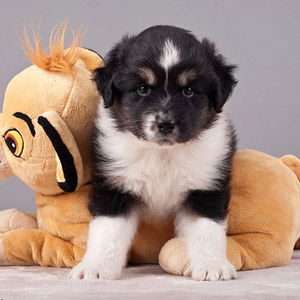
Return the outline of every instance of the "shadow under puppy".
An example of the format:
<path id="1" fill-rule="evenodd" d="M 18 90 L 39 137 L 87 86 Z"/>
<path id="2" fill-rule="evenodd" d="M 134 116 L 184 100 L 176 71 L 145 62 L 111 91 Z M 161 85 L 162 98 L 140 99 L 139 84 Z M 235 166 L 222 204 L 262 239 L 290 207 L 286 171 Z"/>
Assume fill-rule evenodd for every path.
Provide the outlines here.
<path id="1" fill-rule="evenodd" d="M 87 251 L 81 263 L 72 270 L 70 277 L 89 279 L 117 279 L 120 275 L 139 222 L 141 214 L 160 219 L 175 216 L 175 233 L 185 241 L 192 270 L 192 278 L 196 280 L 228 280 L 236 277 L 235 269 L 226 258 L 226 244 L 227 210 L 230 197 L 231 160 L 235 150 L 236 142 L 234 130 L 226 114 L 222 109 L 236 83 L 233 73 L 235 67 L 226 63 L 223 57 L 217 53 L 213 43 L 204 38 L 201 42 L 186 30 L 170 26 L 156 26 L 147 29 L 137 36 L 125 37 L 108 53 L 105 67 L 96 69 L 94 73 L 94 79 L 104 101 L 100 103 L 96 120 L 93 141 L 93 189 L 90 206 L 90 211 L 94 217 L 90 225 Z"/>

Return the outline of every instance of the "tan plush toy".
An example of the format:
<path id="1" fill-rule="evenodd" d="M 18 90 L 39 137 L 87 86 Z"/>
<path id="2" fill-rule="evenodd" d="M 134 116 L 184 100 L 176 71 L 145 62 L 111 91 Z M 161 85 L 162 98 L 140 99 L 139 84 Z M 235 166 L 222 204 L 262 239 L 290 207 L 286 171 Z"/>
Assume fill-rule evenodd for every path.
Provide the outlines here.
<path id="1" fill-rule="evenodd" d="M 12 79 L 7 88 L 0 120 L 0 180 L 15 174 L 36 192 L 37 213 L 25 213 L 13 208 L 0 212 L 0 265 L 26 265 L 37 264 L 42 266 L 73 267 L 80 261 L 85 251 L 89 223 L 91 218 L 87 208 L 91 186 L 90 181 L 90 142 L 93 123 L 96 114 L 99 97 L 96 87 L 91 79 L 91 71 L 103 65 L 103 61 L 95 52 L 77 47 L 79 36 L 75 36 L 72 45 L 64 51 L 64 37 L 66 30 L 65 23 L 53 30 L 50 41 L 48 56 L 41 47 L 39 35 L 35 36 L 35 50 L 31 45 L 26 31 L 24 31 L 24 51 L 34 64 L 23 71 Z M 147 239 L 140 238 L 138 234 L 133 252 L 136 259 L 145 262 L 157 261 L 157 253 L 167 239 L 160 242 L 155 240 L 159 248 L 143 249 L 156 236 L 154 226 L 150 228 L 145 222 L 140 229 L 143 235 L 148 230 Z M 156 231 L 160 231 L 162 227 L 157 225 Z"/>

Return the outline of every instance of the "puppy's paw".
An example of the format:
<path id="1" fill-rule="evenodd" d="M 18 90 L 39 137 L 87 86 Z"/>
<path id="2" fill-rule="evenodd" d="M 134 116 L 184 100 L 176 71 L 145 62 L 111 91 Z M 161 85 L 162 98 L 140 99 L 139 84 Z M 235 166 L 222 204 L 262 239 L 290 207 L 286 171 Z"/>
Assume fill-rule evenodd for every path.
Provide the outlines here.
<path id="1" fill-rule="evenodd" d="M 121 270 L 115 270 L 102 267 L 101 266 L 94 263 L 90 263 L 82 262 L 81 263 L 74 267 L 71 271 L 68 277 L 68 278 L 73 279 L 78 279 L 91 280 L 95 279 L 106 280 L 114 280 L 119 278 L 121 273 Z"/>
<path id="2" fill-rule="evenodd" d="M 222 261 L 216 260 L 208 260 L 201 263 L 197 264 L 197 266 L 193 267 L 192 273 L 191 275 L 192 279 L 200 281 L 208 281 L 225 280 L 236 279 L 237 277 L 235 267 L 230 263 L 226 260 Z"/>

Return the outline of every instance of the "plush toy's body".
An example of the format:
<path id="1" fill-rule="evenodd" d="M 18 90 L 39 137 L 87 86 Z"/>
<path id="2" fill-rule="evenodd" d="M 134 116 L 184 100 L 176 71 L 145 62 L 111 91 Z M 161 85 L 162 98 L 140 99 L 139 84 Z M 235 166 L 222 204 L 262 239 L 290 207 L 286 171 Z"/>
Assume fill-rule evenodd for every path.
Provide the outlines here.
<path id="1" fill-rule="evenodd" d="M 66 267 L 73 267 L 81 260 L 85 252 L 89 221 L 91 217 L 87 209 L 90 189 L 90 138 L 99 98 L 96 88 L 90 79 L 92 70 L 102 65 L 103 61 L 98 55 L 91 51 L 73 46 L 68 50 L 63 50 L 63 38 L 59 39 L 58 34 L 52 56 L 48 57 L 39 50 L 36 56 L 33 51 L 29 51 L 30 58 L 35 64 L 22 72 L 11 81 L 6 91 L 3 112 L 0 116 L 0 180 L 15 174 L 36 192 L 37 213 L 25 213 L 15 209 L 0 211 L 0 265 L 28 265 L 35 264 L 43 266 Z M 295 244 L 300 234 L 300 161 L 291 155 L 279 159 L 251 150 L 241 150 L 236 153 L 233 163 L 232 196 L 230 205 L 227 247 L 228 258 L 238 270 L 254 269 L 284 265 L 289 262 Z M 135 263 L 159 263 L 165 271 L 175 274 L 190 275 L 189 263 L 184 242 L 174 237 L 172 220 L 167 220 L 157 224 L 150 220 L 144 220 L 140 226 L 129 255 L 129 261 Z"/>

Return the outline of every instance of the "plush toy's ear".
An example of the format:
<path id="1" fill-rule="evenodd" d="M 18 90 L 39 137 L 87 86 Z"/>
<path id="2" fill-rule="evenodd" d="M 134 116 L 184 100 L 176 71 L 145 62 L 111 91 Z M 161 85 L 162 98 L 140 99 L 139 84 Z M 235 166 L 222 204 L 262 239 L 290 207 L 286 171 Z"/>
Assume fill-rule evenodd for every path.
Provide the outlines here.
<path id="1" fill-rule="evenodd" d="M 97 68 L 103 67 L 104 66 L 104 62 L 101 56 L 96 52 L 90 49 L 84 48 L 80 48 L 79 55 L 79 59 L 81 59 L 85 64 L 88 70 L 92 72 Z"/>
<path id="2" fill-rule="evenodd" d="M 204 50 L 214 69 L 218 78 L 219 83 L 217 89 L 210 95 L 209 95 L 212 101 L 214 109 L 219 114 L 222 110 L 223 106 L 228 99 L 237 83 L 237 81 L 233 75 L 233 73 L 237 66 L 233 65 L 227 64 L 224 58 L 221 54 L 218 54 L 216 49 L 214 43 L 213 43 L 207 39 L 202 39 L 202 43 Z"/>
<path id="3" fill-rule="evenodd" d="M 46 134 L 50 140 L 56 152 L 57 170 L 56 175 L 58 184 L 61 189 L 65 192 L 71 192 L 75 191 L 77 187 L 81 185 L 83 178 L 83 166 L 81 156 L 75 140 L 72 134 L 69 129 L 65 123 L 58 114 L 54 111 L 47 111 L 38 117 L 38 122 L 42 127 Z"/>
<path id="4" fill-rule="evenodd" d="M 106 108 L 111 107 L 114 103 L 116 92 L 116 88 L 114 84 L 114 81 L 118 73 L 118 70 L 122 64 L 125 55 L 132 42 L 135 38 L 135 36 L 124 36 L 120 42 L 116 44 L 112 50 L 110 51 L 105 59 L 105 67 L 96 68 L 93 74 L 93 79 L 97 86 L 98 91 L 102 95 L 104 102 Z"/>

